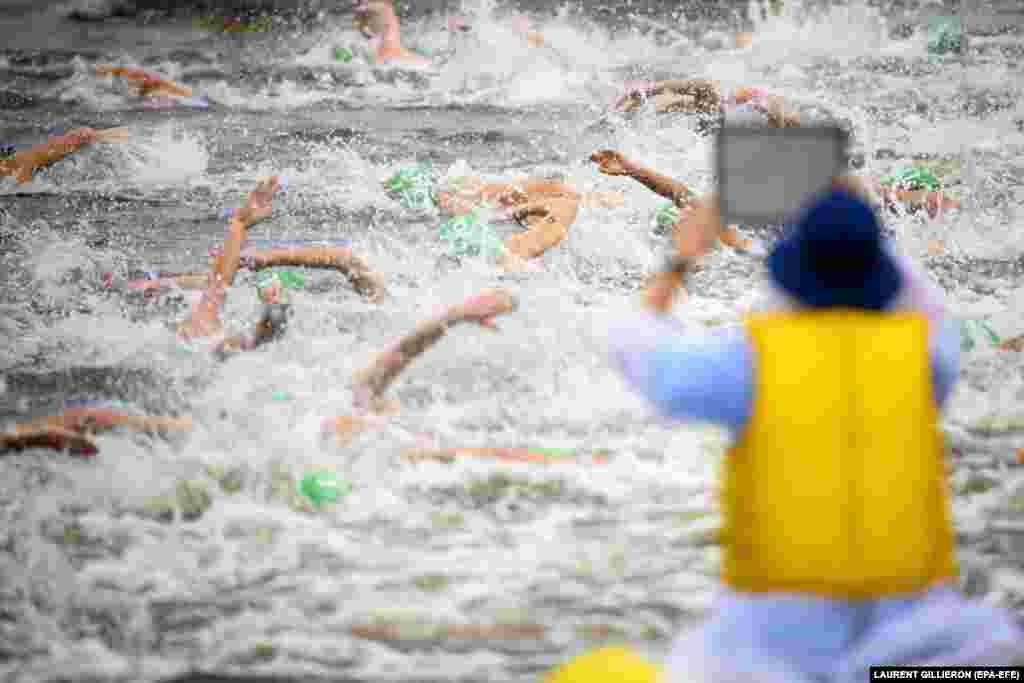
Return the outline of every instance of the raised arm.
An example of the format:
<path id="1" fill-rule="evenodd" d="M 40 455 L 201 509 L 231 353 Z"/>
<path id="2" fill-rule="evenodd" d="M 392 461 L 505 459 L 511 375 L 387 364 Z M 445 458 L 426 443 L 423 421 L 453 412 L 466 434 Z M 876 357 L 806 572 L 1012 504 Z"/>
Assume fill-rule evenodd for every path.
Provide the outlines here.
<path id="1" fill-rule="evenodd" d="M 199 302 L 194 306 L 188 319 L 179 324 L 177 330 L 179 336 L 186 339 L 211 336 L 223 332 L 223 326 L 220 317 L 226 298 L 226 288 L 232 284 L 239 267 L 241 247 L 250 226 L 271 215 L 273 194 L 280 188 L 279 179 L 275 176 L 259 182 L 256 188 L 250 195 L 246 205 L 234 214 L 230 223 L 221 256 L 215 259 L 207 280 L 206 288 Z"/>
<path id="2" fill-rule="evenodd" d="M 302 266 L 314 268 L 329 268 L 344 273 L 356 291 L 375 302 L 383 300 L 387 294 L 383 279 L 371 270 L 366 263 L 346 247 L 315 247 L 296 247 L 280 248 L 256 252 L 246 259 L 247 266 L 255 270 L 279 266 Z"/>
<path id="3" fill-rule="evenodd" d="M 605 175 L 624 176 L 632 178 L 657 194 L 671 201 L 679 207 L 685 207 L 695 196 L 688 186 L 667 176 L 663 175 L 625 158 L 621 153 L 611 150 L 602 150 L 591 155 L 590 160 L 598 164 L 599 171 Z"/>
<path id="4" fill-rule="evenodd" d="M 411 333 L 402 338 L 390 349 L 381 354 L 366 368 L 354 375 L 353 384 L 356 390 L 356 408 L 373 411 L 381 401 L 383 394 L 399 374 L 417 357 L 437 343 L 447 332 L 450 327 L 458 323 L 472 322 L 491 329 L 497 329 L 494 319 L 499 315 L 515 311 L 518 306 L 516 299 L 505 290 L 494 290 L 471 298 L 464 302 L 450 308 L 439 317 L 422 324 Z"/>

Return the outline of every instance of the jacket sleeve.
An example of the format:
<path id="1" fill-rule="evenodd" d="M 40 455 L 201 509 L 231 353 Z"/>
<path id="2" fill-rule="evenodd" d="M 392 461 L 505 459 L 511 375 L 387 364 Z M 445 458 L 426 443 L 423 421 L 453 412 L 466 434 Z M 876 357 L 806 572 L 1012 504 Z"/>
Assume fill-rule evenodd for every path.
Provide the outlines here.
<path id="1" fill-rule="evenodd" d="M 610 353 L 612 361 L 632 388 L 649 401 L 660 414 L 671 419 L 711 422 L 728 428 L 734 437 L 739 435 L 749 422 L 753 412 L 755 377 L 753 348 L 741 329 L 721 335 L 687 333 L 685 329 L 652 314 L 641 314 L 619 322 L 612 327 L 610 338 Z M 959 329 L 955 320 L 945 319 L 938 324 L 931 338 L 930 358 L 935 399 L 940 408 L 944 406 L 958 378 L 960 369 L 960 340 Z"/>
<path id="2" fill-rule="evenodd" d="M 933 328 L 931 339 L 931 361 L 933 384 L 936 401 L 940 408 L 944 407 L 959 377 L 961 356 L 959 323 L 955 319 L 945 318 Z"/>
<path id="3" fill-rule="evenodd" d="M 940 408 L 944 406 L 959 376 L 960 366 L 960 332 L 959 323 L 949 315 L 945 293 L 907 256 L 899 252 L 891 242 L 885 242 L 886 250 L 896 263 L 904 280 L 902 291 L 893 307 L 914 310 L 926 315 L 930 322 L 930 348 L 933 385 L 936 401 Z"/>
<path id="4" fill-rule="evenodd" d="M 654 314 L 643 313 L 614 324 L 610 337 L 611 360 L 632 388 L 652 403 L 663 416 L 674 419 L 710 422 L 726 427 L 735 435 L 745 427 L 752 414 L 754 375 L 752 350 L 745 336 L 740 331 L 721 334 L 693 334 Z"/>

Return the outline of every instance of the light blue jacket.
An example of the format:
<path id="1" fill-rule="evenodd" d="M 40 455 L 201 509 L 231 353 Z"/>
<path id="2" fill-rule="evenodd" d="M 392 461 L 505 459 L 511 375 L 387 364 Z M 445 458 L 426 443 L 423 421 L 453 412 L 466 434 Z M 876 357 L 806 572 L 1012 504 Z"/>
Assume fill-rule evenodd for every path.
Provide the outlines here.
<path id="1" fill-rule="evenodd" d="M 738 436 L 751 418 L 754 401 L 755 370 L 753 345 L 742 327 L 715 333 L 689 333 L 682 324 L 651 313 L 640 313 L 616 324 L 611 331 L 610 348 L 612 359 L 631 386 L 650 401 L 662 415 L 671 418 L 715 423 L 727 427 L 734 437 Z M 959 375 L 960 353 L 960 332 L 955 320 L 947 319 L 938 323 L 931 339 L 931 362 L 936 402 L 942 407 Z"/>

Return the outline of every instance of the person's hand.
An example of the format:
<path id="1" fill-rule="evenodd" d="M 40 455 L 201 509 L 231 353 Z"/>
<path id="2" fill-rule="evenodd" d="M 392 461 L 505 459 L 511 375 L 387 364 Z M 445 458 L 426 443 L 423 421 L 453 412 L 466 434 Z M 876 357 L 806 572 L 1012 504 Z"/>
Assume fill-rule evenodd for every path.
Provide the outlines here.
<path id="1" fill-rule="evenodd" d="M 82 146 L 96 143 L 97 139 L 97 131 L 92 128 L 84 127 L 72 130 L 63 137 L 64 142 L 71 145 Z"/>
<path id="2" fill-rule="evenodd" d="M 280 188 L 280 182 L 278 176 L 273 176 L 259 182 L 256 187 L 250 194 L 246 205 L 235 214 L 236 220 L 244 224 L 248 227 L 270 217 L 273 210 L 273 197 Z"/>
<path id="3" fill-rule="evenodd" d="M 518 307 L 518 303 L 514 296 L 505 290 L 494 290 L 472 297 L 464 302 L 449 309 L 447 319 L 453 322 L 474 322 L 484 327 L 497 330 L 498 328 L 494 321 L 496 316 L 515 311 Z"/>
<path id="4" fill-rule="evenodd" d="M 630 164 L 620 153 L 612 150 L 602 150 L 592 154 L 588 160 L 598 164 L 598 170 L 603 174 L 617 176 L 630 174 Z"/>
<path id="5" fill-rule="evenodd" d="M 272 214 L 272 204 L 274 195 L 281 187 L 279 177 L 275 175 L 260 181 L 257 186 L 250 195 L 247 206 L 252 210 L 254 217 L 260 220 L 267 218 Z"/>

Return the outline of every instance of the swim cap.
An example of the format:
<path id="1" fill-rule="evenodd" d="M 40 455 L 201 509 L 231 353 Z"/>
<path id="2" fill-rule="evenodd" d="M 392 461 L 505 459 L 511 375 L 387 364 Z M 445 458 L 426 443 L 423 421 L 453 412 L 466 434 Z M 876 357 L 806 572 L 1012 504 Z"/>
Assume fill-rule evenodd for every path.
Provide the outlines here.
<path id="1" fill-rule="evenodd" d="M 453 218 L 442 225 L 440 229 L 440 236 L 442 241 L 448 244 L 450 255 L 456 257 L 467 256 L 471 257 L 483 255 L 488 258 L 493 259 L 503 254 L 506 249 L 503 242 L 489 223 L 484 220 L 479 211 L 475 211 Z"/>
<path id="2" fill-rule="evenodd" d="M 661 671 L 631 650 L 620 647 L 606 647 L 581 655 L 549 674 L 543 683 L 655 683 L 664 682 Z"/>
<path id="3" fill-rule="evenodd" d="M 386 192 L 397 200 L 408 209 L 420 210 L 429 208 L 434 205 L 435 193 L 435 184 L 431 167 L 427 164 L 420 164 L 400 170 L 385 182 Z"/>
<path id="4" fill-rule="evenodd" d="M 304 277 L 299 273 L 288 271 L 277 272 L 271 271 L 266 271 L 258 275 L 256 284 L 257 290 L 262 290 L 278 283 L 285 289 L 302 289 L 304 286 Z"/>
<path id="5" fill-rule="evenodd" d="M 904 190 L 926 190 L 930 192 L 938 191 L 941 187 L 939 180 L 927 170 L 920 167 L 908 166 L 900 169 L 882 178 L 879 182 L 884 186 L 892 186 Z"/>

